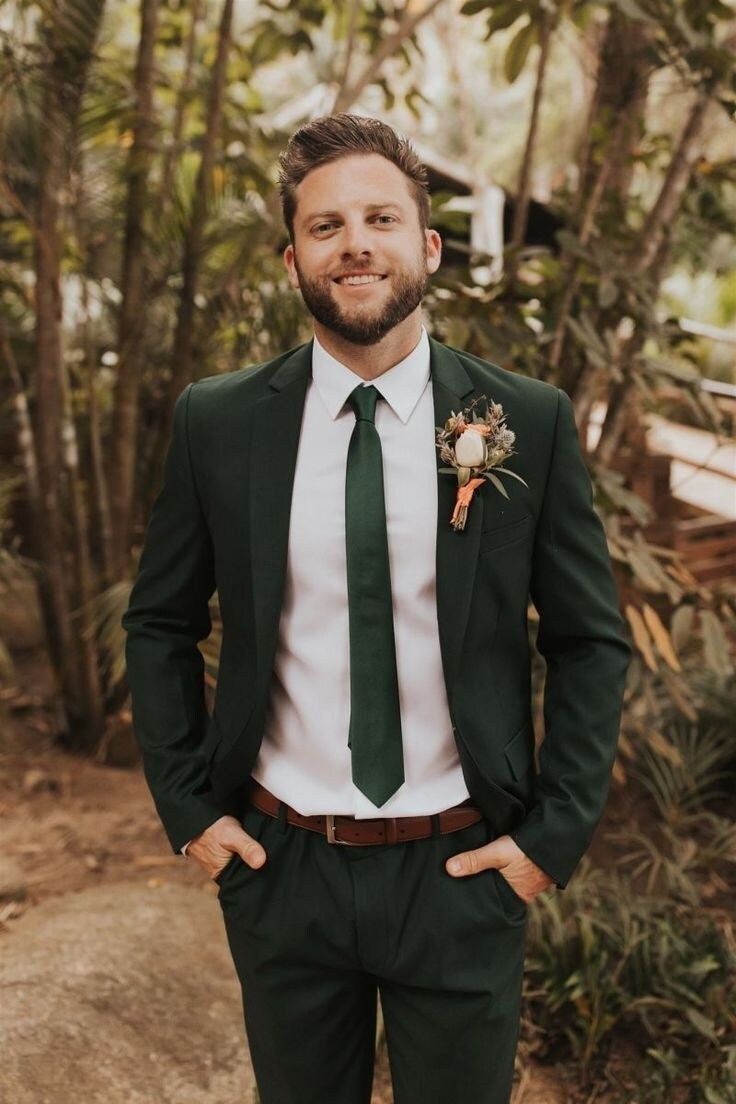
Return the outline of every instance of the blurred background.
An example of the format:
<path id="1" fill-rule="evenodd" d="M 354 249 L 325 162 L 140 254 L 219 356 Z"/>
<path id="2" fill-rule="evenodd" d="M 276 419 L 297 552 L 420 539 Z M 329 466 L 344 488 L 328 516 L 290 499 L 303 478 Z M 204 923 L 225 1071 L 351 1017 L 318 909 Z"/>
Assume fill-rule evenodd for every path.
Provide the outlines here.
<path id="1" fill-rule="evenodd" d="M 609 805 L 589 851 L 566 891 L 543 894 L 532 906 L 514 1104 L 736 1102 L 736 990 L 734 968 L 736 718 L 736 4 L 721 0 L 377 0 L 370 2 L 4 0 L 0 7 L 0 937 L 10 951 L 0 972 L 10 994 L 0 1015 L 0 1033 L 11 1045 L 0 1075 L 12 1104 L 53 1099 L 152 1104 L 258 1100 L 243 1047 L 239 1000 L 211 882 L 169 849 L 144 782 L 132 733 L 120 624 L 161 473 L 175 397 L 190 380 L 259 363 L 311 337 L 310 320 L 285 277 L 276 159 L 291 133 L 308 118 L 341 110 L 379 117 L 412 139 L 428 170 L 444 258 L 425 301 L 426 326 L 437 339 L 564 389 L 572 398 L 634 650 Z M 392 1100 L 381 1022 L 374 1104 Z M 205 646 L 209 692 L 216 683 L 219 638 L 216 596 L 213 634 Z M 536 739 L 542 740 L 543 663 L 536 657 Z"/>

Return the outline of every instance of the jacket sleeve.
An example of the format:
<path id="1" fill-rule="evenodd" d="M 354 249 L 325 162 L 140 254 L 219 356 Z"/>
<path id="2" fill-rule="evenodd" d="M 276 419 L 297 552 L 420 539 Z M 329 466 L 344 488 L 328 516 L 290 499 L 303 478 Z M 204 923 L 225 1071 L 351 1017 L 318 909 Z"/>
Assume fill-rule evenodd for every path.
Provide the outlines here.
<path id="1" fill-rule="evenodd" d="M 204 661 L 196 643 L 208 636 L 211 629 L 208 602 L 215 588 L 213 553 L 209 531 L 197 491 L 188 442 L 189 407 L 193 387 L 192 383 L 180 394 L 175 406 L 172 437 L 165 464 L 163 485 L 155 502 L 147 528 L 138 573 L 122 623 L 127 634 L 126 653 L 127 674 L 131 692 L 135 736 L 141 748 L 144 774 L 174 853 L 225 813 L 212 798 L 208 778 L 208 766 L 202 747 L 208 717 L 204 693 Z"/>
<path id="2" fill-rule="evenodd" d="M 530 592 L 539 616 L 537 648 L 547 663 L 544 696 L 544 733 L 535 785 L 536 803 L 519 826 L 509 833 L 519 847 L 563 889 L 587 847 L 605 806 L 616 751 L 626 675 L 632 652 L 626 639 L 603 525 L 594 509 L 591 482 L 582 454 L 572 405 L 566 393 L 558 390 L 556 429 L 546 487 L 535 537 Z"/>

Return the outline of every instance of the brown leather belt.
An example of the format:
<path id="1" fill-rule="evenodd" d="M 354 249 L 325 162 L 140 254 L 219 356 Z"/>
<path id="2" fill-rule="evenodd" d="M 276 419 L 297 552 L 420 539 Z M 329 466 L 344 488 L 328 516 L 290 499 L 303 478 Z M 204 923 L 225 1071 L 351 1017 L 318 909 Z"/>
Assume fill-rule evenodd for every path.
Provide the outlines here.
<path id="1" fill-rule="evenodd" d="M 483 813 L 470 798 L 458 805 L 435 814 L 390 818 L 357 819 L 349 815 L 318 814 L 305 816 L 284 803 L 254 779 L 250 778 L 247 787 L 248 799 L 258 810 L 278 818 L 280 805 L 286 805 L 286 818 L 288 823 L 325 835 L 329 843 L 356 846 L 376 844 L 393 844 L 432 836 L 434 816 L 439 817 L 439 834 L 447 834 L 470 826 L 483 818 Z"/>

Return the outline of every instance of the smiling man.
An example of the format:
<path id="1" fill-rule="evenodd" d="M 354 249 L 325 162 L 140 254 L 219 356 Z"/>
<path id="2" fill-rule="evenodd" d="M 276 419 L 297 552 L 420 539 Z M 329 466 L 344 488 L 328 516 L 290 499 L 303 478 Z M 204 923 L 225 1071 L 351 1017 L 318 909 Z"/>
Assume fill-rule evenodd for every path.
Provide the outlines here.
<path id="1" fill-rule="evenodd" d="M 264 364 L 190 384 L 177 401 L 171 447 L 124 623 L 135 726 L 147 779 L 170 842 L 214 879 L 243 996 L 246 1031 L 262 1104 L 370 1104 L 379 992 L 396 1104 L 508 1104 L 518 1035 L 528 905 L 540 891 L 567 884 L 603 812 L 616 746 L 629 655 L 603 529 L 595 510 L 569 398 L 557 388 L 439 343 L 422 326 L 421 300 L 441 258 L 441 237 L 430 226 L 426 171 L 408 143 L 380 121 L 343 114 L 314 120 L 293 135 L 281 159 L 281 200 L 289 237 L 284 263 L 313 320 L 313 339 Z M 531 710 L 528 598 L 540 613 L 537 646 L 547 663 L 543 737 L 537 770 Z M 223 635 L 215 705 L 208 717 L 199 642 L 209 634 L 208 600 L 217 588 Z M 482 477 L 492 430 L 504 445 L 507 495 Z M 447 474 L 436 431 L 453 432 L 469 467 Z M 471 408 L 484 416 L 485 429 L 472 422 Z M 506 430 L 490 425 L 502 409 Z M 461 492 L 465 522 L 457 522 Z"/>

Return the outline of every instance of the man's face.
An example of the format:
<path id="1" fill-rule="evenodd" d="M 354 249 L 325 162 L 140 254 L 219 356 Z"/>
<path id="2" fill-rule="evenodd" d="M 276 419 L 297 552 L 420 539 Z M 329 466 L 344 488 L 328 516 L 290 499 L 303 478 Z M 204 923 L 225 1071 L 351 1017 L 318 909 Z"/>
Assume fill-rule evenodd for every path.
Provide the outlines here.
<path id="1" fill-rule="evenodd" d="M 286 247 L 284 258 L 292 287 L 300 290 L 307 309 L 320 324 L 351 343 L 364 346 L 375 344 L 420 306 L 430 275 L 438 268 L 441 254 L 441 239 L 435 230 L 421 231 L 418 212 L 407 178 L 394 164 L 378 154 L 350 155 L 312 170 L 297 187 L 297 208 L 294 218 L 294 244 Z M 349 277 L 372 277 L 364 282 L 350 282 Z"/>

